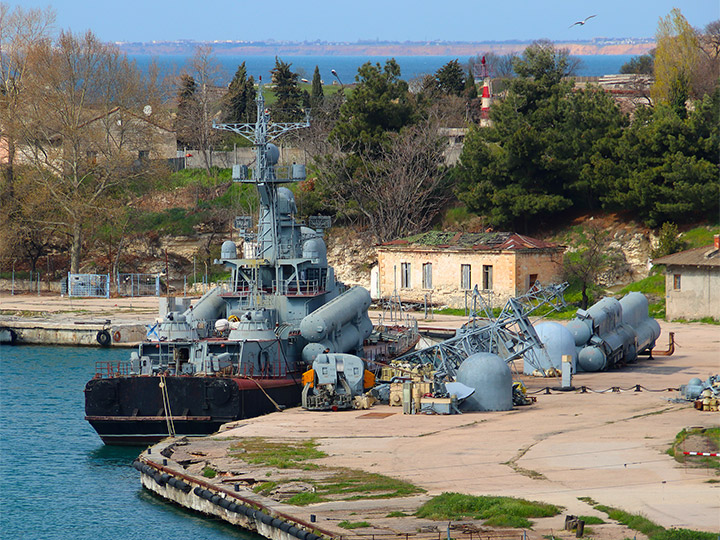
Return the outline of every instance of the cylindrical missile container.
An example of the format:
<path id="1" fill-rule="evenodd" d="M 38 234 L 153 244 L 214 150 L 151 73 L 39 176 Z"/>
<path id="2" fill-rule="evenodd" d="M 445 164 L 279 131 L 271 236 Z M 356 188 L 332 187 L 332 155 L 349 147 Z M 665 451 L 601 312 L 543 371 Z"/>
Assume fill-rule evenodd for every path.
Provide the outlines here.
<path id="1" fill-rule="evenodd" d="M 654 347 L 655 343 L 661 332 L 659 323 L 653 318 L 649 317 L 649 310 L 647 298 L 642 293 L 636 292 L 631 292 L 620 300 L 622 308 L 622 321 L 633 328 L 637 337 L 637 353 L 641 352 L 647 349 Z"/>
<path id="2" fill-rule="evenodd" d="M 367 318 L 367 310 L 372 302 L 369 292 L 362 287 L 357 286 L 350 289 L 309 315 L 303 318 L 300 325 L 300 330 L 303 337 L 310 342 L 318 342 L 326 338 L 352 320 L 363 316 Z"/>
<path id="3" fill-rule="evenodd" d="M 550 321 L 546 321 L 538 324 L 534 327 L 552 362 L 552 366 L 542 366 L 543 369 L 554 368 L 560 370 L 562 369 L 562 356 L 567 355 L 572 356 L 572 373 L 576 372 L 577 356 L 577 350 L 575 346 L 575 340 L 573 335 L 566 327 L 559 323 Z M 532 374 L 536 368 L 527 364 L 524 367 L 524 374 Z M 543 356 L 536 354 L 537 359 Z"/>
<path id="4" fill-rule="evenodd" d="M 301 336 L 310 342 L 303 350 L 303 358 L 307 363 L 312 363 L 319 353 L 323 353 L 326 349 L 330 352 L 354 352 L 359 351 L 364 340 L 371 334 L 373 326 L 367 314 L 367 310 L 371 302 L 370 293 L 362 287 L 353 287 L 324 306 L 304 318 L 300 324 Z"/>
<path id="5" fill-rule="evenodd" d="M 469 411 L 498 411 L 509 410 L 513 409 L 512 394 L 512 373 L 506 362 L 498 356 L 491 353 L 481 352 L 473 355 L 464 360 L 457 371 L 456 380 L 476 391 L 462 402 L 461 409 Z"/>
<path id="6" fill-rule="evenodd" d="M 607 361 L 605 353 L 598 347 L 591 345 L 592 346 L 587 346 L 581 349 L 578 354 L 577 365 L 579 371 L 591 372 L 600 371 L 607 367 Z"/>
<path id="7" fill-rule="evenodd" d="M 592 321 L 588 320 L 573 319 L 567 323 L 566 328 L 571 334 L 574 339 L 575 345 L 577 347 L 582 347 L 587 344 L 592 334 Z"/>

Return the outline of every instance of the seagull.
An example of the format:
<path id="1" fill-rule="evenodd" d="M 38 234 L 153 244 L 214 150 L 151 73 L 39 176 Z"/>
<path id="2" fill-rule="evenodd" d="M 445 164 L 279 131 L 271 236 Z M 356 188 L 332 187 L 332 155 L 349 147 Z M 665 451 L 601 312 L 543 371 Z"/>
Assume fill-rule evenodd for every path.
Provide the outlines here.
<path id="1" fill-rule="evenodd" d="M 580 25 L 581 26 L 583 25 L 590 19 L 597 16 L 598 15 L 593 15 L 589 16 L 582 21 L 578 21 L 571 25 L 569 28 L 571 28 L 576 25 Z"/>

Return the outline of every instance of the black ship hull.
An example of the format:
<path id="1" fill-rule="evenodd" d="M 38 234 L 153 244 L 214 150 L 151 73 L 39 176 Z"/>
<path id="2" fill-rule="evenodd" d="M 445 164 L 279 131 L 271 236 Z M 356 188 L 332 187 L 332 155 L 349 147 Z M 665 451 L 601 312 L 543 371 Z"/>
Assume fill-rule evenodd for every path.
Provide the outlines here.
<path id="1" fill-rule="evenodd" d="M 110 378 L 97 378 L 88 382 L 85 389 L 85 401 L 86 419 L 107 445 L 144 445 L 157 442 L 168 436 L 170 431 L 170 420 L 176 435 L 202 436 L 214 433 L 225 423 L 266 414 L 282 408 L 297 406 L 301 400 L 301 384 L 292 377 L 259 379 L 231 377 L 147 376 L 122 376 Z M 162 382 L 165 386 L 169 411 L 165 410 Z"/>

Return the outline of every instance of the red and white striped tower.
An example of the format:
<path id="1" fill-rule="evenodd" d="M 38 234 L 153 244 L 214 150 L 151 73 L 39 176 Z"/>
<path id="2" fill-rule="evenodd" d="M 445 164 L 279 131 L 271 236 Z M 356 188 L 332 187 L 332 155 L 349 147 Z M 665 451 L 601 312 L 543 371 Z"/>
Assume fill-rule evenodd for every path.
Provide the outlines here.
<path id="1" fill-rule="evenodd" d="M 485 58 L 483 55 L 481 62 L 481 74 L 483 81 L 483 87 L 481 99 L 481 116 L 480 125 L 484 127 L 490 126 L 491 124 L 489 113 L 490 113 L 491 97 L 491 82 Z"/>

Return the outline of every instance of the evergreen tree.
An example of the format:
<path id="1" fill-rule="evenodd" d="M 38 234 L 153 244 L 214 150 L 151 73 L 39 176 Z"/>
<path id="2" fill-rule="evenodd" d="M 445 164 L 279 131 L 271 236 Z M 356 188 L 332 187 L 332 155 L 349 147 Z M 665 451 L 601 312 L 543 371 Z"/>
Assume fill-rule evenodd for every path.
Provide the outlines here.
<path id="1" fill-rule="evenodd" d="M 180 78 L 180 83 L 177 98 L 178 102 L 177 113 L 175 121 L 175 128 L 177 135 L 177 142 L 179 146 L 190 146 L 193 135 L 193 122 L 197 111 L 198 105 L 196 94 L 197 88 L 194 78 L 188 74 L 182 74 Z"/>
<path id="2" fill-rule="evenodd" d="M 435 76 L 438 86 L 443 93 L 452 95 L 461 96 L 466 85 L 464 73 L 457 59 L 450 61 L 439 69 L 436 73 Z"/>
<path id="3" fill-rule="evenodd" d="M 476 99 L 478 96 L 477 88 L 475 82 L 474 77 L 472 73 L 472 67 L 470 67 L 467 74 L 464 93 L 465 93 L 465 97 L 469 100 Z"/>
<path id="4" fill-rule="evenodd" d="M 362 153 L 373 154 L 386 142 L 388 132 L 396 132 L 413 122 L 415 110 L 406 82 L 400 79 L 400 67 L 394 59 L 388 59 L 383 69 L 379 64 L 366 63 L 360 67 L 355 78 L 357 84 L 341 108 L 340 117 L 331 134 L 331 138 L 339 143 L 345 151 L 357 150 Z"/>
<path id="5" fill-rule="evenodd" d="M 275 66 L 271 71 L 276 99 L 275 103 L 271 108 L 273 120 L 277 122 L 291 122 L 300 120 L 302 116 L 302 93 L 298 82 L 299 76 L 290 69 L 292 64 L 284 62 L 277 57 L 276 58 Z"/>
<path id="6" fill-rule="evenodd" d="M 630 60 L 621 66 L 620 71 L 621 74 L 636 74 L 653 75 L 654 69 L 654 55 L 655 51 L 654 49 L 647 54 L 631 58 Z"/>
<path id="7" fill-rule="evenodd" d="M 591 209 L 597 204 L 596 184 L 599 180 L 591 161 L 613 137 L 617 139 L 626 120 L 610 96 L 596 88 L 573 92 L 571 83 L 563 82 L 562 77 L 570 65 L 566 54 L 542 43 L 528 48 L 518 60 L 518 77 L 511 81 L 507 99 L 495 103 L 491 111 L 493 127 L 473 130 L 468 134 L 456 173 L 460 186 L 458 195 L 472 210 L 487 216 L 494 225 L 510 226 L 527 232 L 531 226 L 552 218 L 573 206 L 580 210 Z"/>
<path id="8" fill-rule="evenodd" d="M 316 110 L 321 105 L 324 99 L 324 91 L 320 74 L 319 67 L 316 65 L 312 81 L 310 99 L 311 107 Z"/>
<path id="9" fill-rule="evenodd" d="M 224 115 L 224 122 L 233 123 L 251 122 L 255 120 L 256 114 L 255 100 L 256 92 L 254 85 L 254 80 L 251 76 L 248 79 L 245 62 L 239 65 L 235 74 L 229 86 L 224 101 L 225 114 Z"/>

